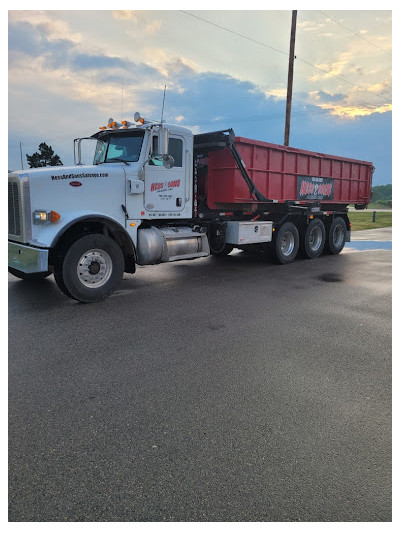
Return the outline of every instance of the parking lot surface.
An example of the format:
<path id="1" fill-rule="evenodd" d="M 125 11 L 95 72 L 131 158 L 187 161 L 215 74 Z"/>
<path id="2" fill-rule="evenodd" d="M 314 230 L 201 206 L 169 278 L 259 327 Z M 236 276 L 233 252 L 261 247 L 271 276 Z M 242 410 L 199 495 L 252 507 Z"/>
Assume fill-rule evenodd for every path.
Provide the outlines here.
<path id="1" fill-rule="evenodd" d="M 243 252 L 234 252 L 229 256 L 138 268 L 136 275 L 126 275 L 117 293 L 102 303 L 86 305 L 72 301 L 59 292 L 52 276 L 39 283 L 22 282 L 9 274 L 9 521 L 364 521 L 391 521 L 391 251 L 386 249 L 358 249 L 351 242 L 341 254 L 279 266 Z"/>

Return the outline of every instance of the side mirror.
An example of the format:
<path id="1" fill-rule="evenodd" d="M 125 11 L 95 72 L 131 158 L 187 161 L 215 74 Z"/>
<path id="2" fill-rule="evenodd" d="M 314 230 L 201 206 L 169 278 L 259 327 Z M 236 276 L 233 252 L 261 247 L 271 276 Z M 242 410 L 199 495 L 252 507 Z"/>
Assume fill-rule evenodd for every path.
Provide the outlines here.
<path id="1" fill-rule="evenodd" d="M 91 137 L 84 137 L 75 139 L 74 140 L 74 164 L 77 165 L 92 164 L 96 165 L 100 163 L 106 149 L 106 143 L 99 139 Z M 93 140 L 97 144 L 93 146 Z"/>
<path id="2" fill-rule="evenodd" d="M 174 160 L 173 156 L 169 155 L 163 155 L 162 158 L 162 160 L 164 168 L 169 169 L 173 168 L 174 166 Z"/>

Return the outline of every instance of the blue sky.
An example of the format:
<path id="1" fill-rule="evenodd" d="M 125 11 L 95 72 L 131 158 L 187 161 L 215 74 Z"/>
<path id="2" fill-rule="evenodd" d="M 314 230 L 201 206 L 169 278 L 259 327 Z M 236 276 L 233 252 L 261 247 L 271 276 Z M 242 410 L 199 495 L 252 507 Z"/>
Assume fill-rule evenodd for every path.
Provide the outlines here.
<path id="1" fill-rule="evenodd" d="M 152 119 L 160 119 L 164 85 L 167 86 L 164 117 L 167 121 L 189 127 L 196 133 L 232 127 L 237 135 L 283 144 L 288 57 L 291 11 L 242 11 L 185 9 L 165 11 L 87 11 L 65 10 L 53 11 L 27 10 L 9 11 L 9 169 L 21 168 L 20 143 L 24 154 L 36 151 L 40 142 L 45 141 L 58 153 L 65 164 L 73 163 L 72 138 L 92 134 L 110 118 L 131 120 L 135 110 Z M 371 161 L 376 165 L 373 185 L 392 183 L 391 41 L 391 11 L 358 11 L 304 10 L 298 11 L 290 146 Z"/>

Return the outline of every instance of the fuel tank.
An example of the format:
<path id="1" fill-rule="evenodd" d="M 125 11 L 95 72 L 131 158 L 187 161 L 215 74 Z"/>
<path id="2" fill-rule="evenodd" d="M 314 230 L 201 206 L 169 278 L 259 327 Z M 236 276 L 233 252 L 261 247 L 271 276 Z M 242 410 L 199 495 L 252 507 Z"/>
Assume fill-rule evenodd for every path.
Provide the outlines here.
<path id="1" fill-rule="evenodd" d="M 158 227 L 154 226 L 149 228 L 142 228 L 138 229 L 137 261 L 139 265 L 155 264 L 160 263 L 208 256 L 210 252 L 207 234 L 190 227 Z"/>

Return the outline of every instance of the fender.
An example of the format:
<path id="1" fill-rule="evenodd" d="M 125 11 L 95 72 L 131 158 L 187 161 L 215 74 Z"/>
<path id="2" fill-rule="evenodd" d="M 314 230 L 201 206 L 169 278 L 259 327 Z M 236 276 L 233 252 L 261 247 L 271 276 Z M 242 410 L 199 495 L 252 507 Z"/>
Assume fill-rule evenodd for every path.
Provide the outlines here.
<path id="1" fill-rule="evenodd" d="M 107 229 L 112 236 L 117 236 L 116 240 L 127 254 L 134 257 L 135 263 L 137 257 L 135 244 L 133 241 L 131 236 L 123 225 L 114 219 L 105 215 L 95 214 L 84 214 L 66 223 L 54 237 L 49 248 L 54 249 L 62 239 L 68 231 L 72 230 L 76 226 L 80 226 L 85 223 L 92 224 L 99 224 Z"/>

